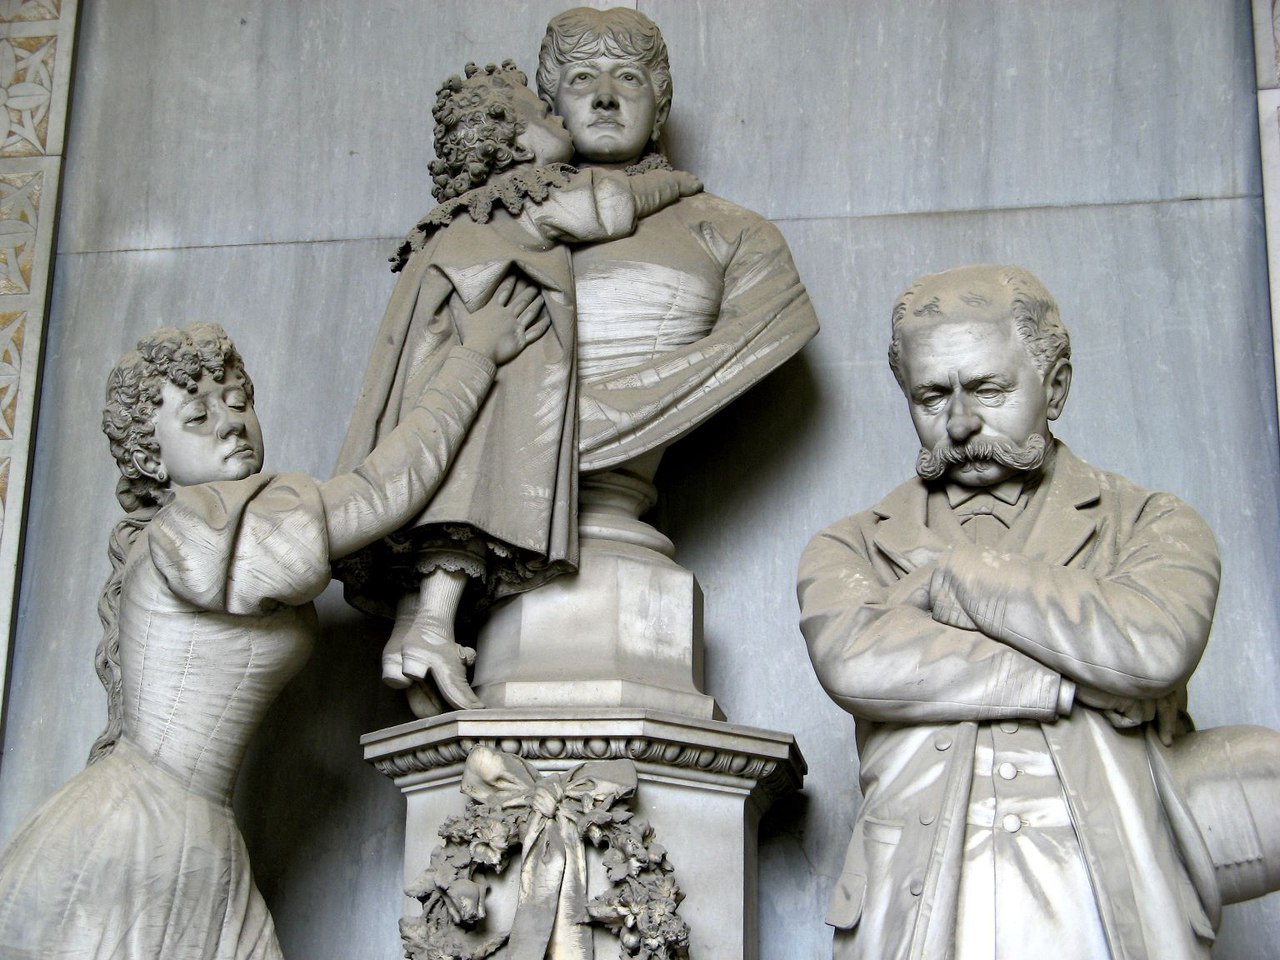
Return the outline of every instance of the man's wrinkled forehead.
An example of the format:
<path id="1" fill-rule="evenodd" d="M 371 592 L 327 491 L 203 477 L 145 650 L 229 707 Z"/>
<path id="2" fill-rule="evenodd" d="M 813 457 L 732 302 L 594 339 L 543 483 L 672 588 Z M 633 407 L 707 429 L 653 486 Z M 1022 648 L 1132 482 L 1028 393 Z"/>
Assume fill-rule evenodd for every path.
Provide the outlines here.
<path id="1" fill-rule="evenodd" d="M 901 354 L 902 387 L 907 392 L 951 382 L 955 377 L 966 378 L 992 377 L 1004 371 L 1011 359 L 1008 348 L 1011 343 L 1017 345 L 1016 357 L 1032 360 L 1025 344 L 1018 335 L 1015 322 L 1009 313 L 989 303 L 945 304 L 939 302 L 935 311 L 931 299 L 925 299 L 922 312 L 908 311 L 903 318 L 898 332 Z"/>

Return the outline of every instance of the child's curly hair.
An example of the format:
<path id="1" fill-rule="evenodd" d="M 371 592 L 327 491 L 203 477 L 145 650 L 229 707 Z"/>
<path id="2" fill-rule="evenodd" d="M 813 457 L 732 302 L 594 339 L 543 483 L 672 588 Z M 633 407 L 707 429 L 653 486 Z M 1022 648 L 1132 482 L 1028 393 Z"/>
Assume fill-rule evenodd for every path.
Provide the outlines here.
<path id="1" fill-rule="evenodd" d="M 206 373 L 220 383 L 229 369 L 238 369 L 243 375 L 247 394 L 252 400 L 253 388 L 236 348 L 221 326 L 210 323 L 194 323 L 184 328 L 161 327 L 139 340 L 135 349 L 124 356 L 109 374 L 102 425 L 122 476 L 117 486 L 117 497 L 127 512 L 160 503 L 164 484 L 142 472 L 138 462 L 143 455 L 159 456 L 160 450 L 154 432 L 153 416 L 161 401 L 162 386 L 167 382 L 191 392 Z"/>
<path id="2" fill-rule="evenodd" d="M 439 88 L 433 114 L 435 120 L 434 143 L 437 157 L 429 166 L 434 183 L 433 194 L 437 202 L 445 202 L 484 184 L 493 175 L 532 158 L 532 153 L 515 142 L 526 127 L 517 117 L 511 93 L 515 88 L 527 88 L 527 77 L 510 59 L 498 66 L 490 64 L 481 69 L 471 62 L 465 66 L 465 77 L 451 75 Z"/>

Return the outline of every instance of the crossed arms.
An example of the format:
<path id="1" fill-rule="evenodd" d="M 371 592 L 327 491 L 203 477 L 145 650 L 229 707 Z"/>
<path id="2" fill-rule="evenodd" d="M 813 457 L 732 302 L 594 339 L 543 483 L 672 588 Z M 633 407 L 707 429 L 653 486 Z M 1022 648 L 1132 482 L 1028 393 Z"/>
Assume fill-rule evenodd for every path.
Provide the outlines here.
<path id="1" fill-rule="evenodd" d="M 1181 690 L 1204 650 L 1216 598 L 1219 566 L 1211 532 L 1195 512 L 1170 495 L 1146 493 L 1127 516 L 1118 513 L 1113 524 L 1095 533 L 1093 552 L 1083 566 L 1060 566 L 1022 554 L 1001 553 L 966 543 L 913 552 L 916 567 L 903 576 L 880 555 L 873 539 L 880 516 L 869 512 L 845 519 L 817 535 L 806 549 L 800 569 L 801 626 L 819 679 L 836 702 L 858 717 L 876 721 L 917 723 L 1022 718 L 1049 721 L 1070 712 L 1074 701 L 1106 711 L 1114 724 L 1125 726 L 1153 718 L 1157 704 Z"/>

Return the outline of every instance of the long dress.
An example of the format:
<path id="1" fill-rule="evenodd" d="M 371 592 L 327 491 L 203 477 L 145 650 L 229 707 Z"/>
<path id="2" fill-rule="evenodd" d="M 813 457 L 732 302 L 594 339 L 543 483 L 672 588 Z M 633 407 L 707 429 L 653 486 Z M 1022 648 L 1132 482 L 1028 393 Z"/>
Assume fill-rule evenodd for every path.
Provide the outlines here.
<path id="1" fill-rule="evenodd" d="M 7 960 L 275 960 L 281 956 L 270 914 L 252 878 L 247 851 L 231 810 L 231 794 L 248 742 L 277 694 L 305 662 L 312 648 L 316 617 L 311 601 L 330 580 L 330 534 L 334 529 L 393 529 L 419 509 L 460 441 L 493 377 L 493 365 L 466 350 L 447 361 L 421 414 L 375 452 L 358 471 L 322 485 L 298 473 L 182 487 L 138 535 L 124 563 L 119 610 L 120 663 L 123 686 L 123 733 L 111 753 L 72 778 L 26 820 L 0 858 L 0 956 Z"/>

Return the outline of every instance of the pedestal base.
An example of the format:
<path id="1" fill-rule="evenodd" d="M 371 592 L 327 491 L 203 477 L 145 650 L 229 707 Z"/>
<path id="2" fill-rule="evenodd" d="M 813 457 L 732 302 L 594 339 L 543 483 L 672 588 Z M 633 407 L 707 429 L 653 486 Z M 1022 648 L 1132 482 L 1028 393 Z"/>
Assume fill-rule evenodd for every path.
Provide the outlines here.
<path id="1" fill-rule="evenodd" d="M 472 685 L 487 707 L 556 710 L 563 708 L 631 708 L 675 713 L 704 720 L 725 718 L 713 698 L 703 692 L 702 592 L 693 574 L 674 561 L 671 541 L 637 516 L 655 501 L 655 490 L 647 480 L 623 471 L 611 471 L 582 478 L 579 570 L 514 597 L 494 608 L 479 630 L 476 641 L 477 659 Z"/>
<path id="2" fill-rule="evenodd" d="M 706 719 L 724 719 L 712 696 L 702 693 L 702 593 L 693 575 L 668 558 L 647 547 L 583 537 L 579 573 L 558 578 L 495 609 L 480 631 L 473 687 L 488 707 L 501 708 L 602 708 L 629 707 L 669 712 Z"/>
<path id="3" fill-rule="evenodd" d="M 362 738 L 366 759 L 397 783 L 407 800 L 405 878 L 409 883 L 428 863 L 443 821 L 464 808 L 459 786 L 463 763 L 473 747 L 481 744 L 523 757 L 543 772 L 564 770 L 588 760 L 627 759 L 635 761 L 640 783 L 630 808 L 653 825 L 659 841 L 667 848 L 677 881 L 687 896 L 679 910 L 691 928 L 690 956 L 703 960 L 737 960 L 756 957 L 756 830 L 759 816 L 777 796 L 800 788 L 806 767 L 793 738 L 788 734 L 646 710 L 624 709 L 492 710 L 456 712 L 371 733 Z M 498 901 L 492 909 L 499 922 L 514 909 Z M 408 900 L 407 915 L 418 913 L 417 901 Z"/>

